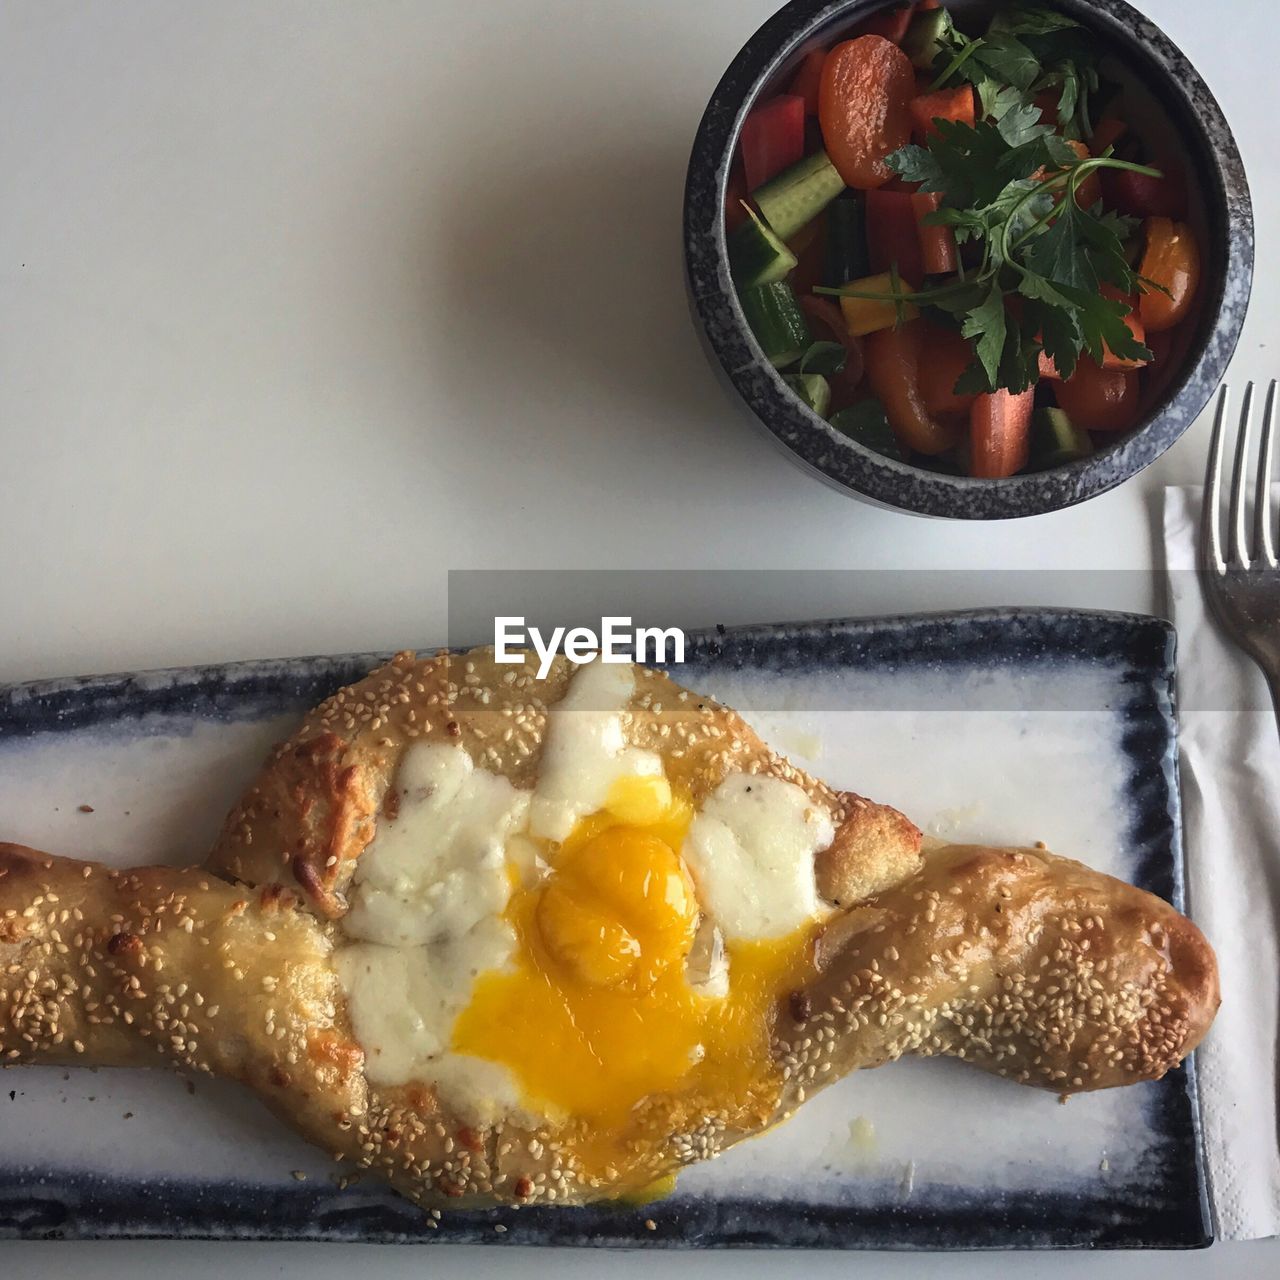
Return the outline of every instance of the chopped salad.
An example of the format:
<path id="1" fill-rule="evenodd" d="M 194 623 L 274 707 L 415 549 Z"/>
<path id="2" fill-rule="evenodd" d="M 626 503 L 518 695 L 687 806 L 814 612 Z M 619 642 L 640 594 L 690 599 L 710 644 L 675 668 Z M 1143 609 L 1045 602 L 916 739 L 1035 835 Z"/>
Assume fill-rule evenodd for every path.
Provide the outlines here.
<path id="1" fill-rule="evenodd" d="M 806 51 L 785 91 L 755 105 L 743 123 L 724 210 L 731 268 L 744 315 L 762 350 L 797 396 L 833 426 L 880 453 L 919 466 L 989 479 L 1076 462 L 1139 423 L 1153 371 L 1176 356 L 1176 335 L 1193 311 L 1201 270 L 1183 165 L 1132 124 L 1122 90 L 1104 81 L 1095 42 L 1085 27 L 1047 7 L 1006 5 L 977 33 L 968 33 L 934 0 L 879 13 L 838 44 Z"/>

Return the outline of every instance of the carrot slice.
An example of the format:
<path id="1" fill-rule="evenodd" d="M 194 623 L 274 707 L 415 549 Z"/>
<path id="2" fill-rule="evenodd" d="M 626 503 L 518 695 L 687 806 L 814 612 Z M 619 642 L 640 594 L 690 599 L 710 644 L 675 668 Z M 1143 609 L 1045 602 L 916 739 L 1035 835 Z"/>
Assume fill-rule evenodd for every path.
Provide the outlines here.
<path id="1" fill-rule="evenodd" d="M 1140 395 L 1138 375 L 1132 371 L 1102 368 L 1088 356 L 1082 356 L 1072 377 L 1058 384 L 1055 391 L 1058 403 L 1076 425 L 1088 431 L 1107 432 L 1121 432 L 1129 430 L 1137 421 Z"/>
<path id="2" fill-rule="evenodd" d="M 1034 387 L 1016 394 L 1002 388 L 995 392 L 979 394 L 973 402 L 970 417 L 970 475 L 981 478 L 1002 478 L 1014 475 L 1026 466 L 1029 456 L 1030 424 L 1034 406 Z"/>
<path id="3" fill-rule="evenodd" d="M 878 35 L 868 35 L 836 45 L 824 61 L 819 94 L 819 118 L 825 145 L 832 161 L 847 185 L 867 191 L 888 182 L 893 175 L 884 158 L 908 143 L 911 129 L 910 101 L 914 95 L 914 70 L 907 56 L 892 42 Z"/>
<path id="4" fill-rule="evenodd" d="M 921 454 L 934 455 L 944 452 L 958 441 L 958 432 L 948 425 L 934 419 L 923 402 L 919 377 L 923 329 L 920 321 L 916 320 L 897 328 L 887 328 L 867 335 L 864 339 L 867 380 L 883 405 L 894 432 L 905 445 Z"/>
<path id="5" fill-rule="evenodd" d="M 925 275 L 949 274 L 957 270 L 957 246 L 954 233 L 951 227 L 931 225 L 925 221 L 927 215 L 934 212 L 940 207 L 941 193 L 916 193 L 910 197 L 915 218 L 922 265 Z"/>
<path id="6" fill-rule="evenodd" d="M 910 107 L 916 136 L 922 143 L 930 136 L 938 132 L 934 122 L 939 119 L 973 125 L 976 118 L 974 91 L 971 85 L 966 84 L 958 87 L 919 95 L 912 100 Z"/>
<path id="7" fill-rule="evenodd" d="M 1128 130 L 1128 125 L 1119 115 L 1107 113 L 1096 124 L 1091 141 L 1091 150 L 1093 155 L 1100 156 L 1109 148 L 1115 146 Z"/>

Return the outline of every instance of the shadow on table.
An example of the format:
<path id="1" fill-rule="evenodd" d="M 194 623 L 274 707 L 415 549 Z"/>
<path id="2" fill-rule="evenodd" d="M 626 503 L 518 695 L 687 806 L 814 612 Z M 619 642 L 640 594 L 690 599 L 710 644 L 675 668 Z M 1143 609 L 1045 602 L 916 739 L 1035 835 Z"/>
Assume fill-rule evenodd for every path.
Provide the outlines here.
<path id="1" fill-rule="evenodd" d="M 441 318 L 431 342 L 436 353 L 458 369 L 484 367 L 484 384 L 451 388 L 473 424 L 501 422 L 502 432 L 476 444 L 498 447 L 507 433 L 518 438 L 531 403 L 552 404 L 563 412 L 537 417 L 541 438 L 521 445 L 556 450 L 605 447 L 624 425 L 642 417 L 656 444 L 689 446 L 691 435 L 711 436 L 713 448 L 742 426 L 702 355 L 685 299 L 680 227 L 688 137 L 611 137 L 605 124 L 576 139 L 551 126 L 528 129 L 479 150 L 467 168 L 450 176 L 449 215 L 429 230 L 434 253 L 446 256 L 429 274 L 446 296 L 433 298 L 430 314 Z M 528 146 L 530 133 L 548 140 L 547 147 Z"/>

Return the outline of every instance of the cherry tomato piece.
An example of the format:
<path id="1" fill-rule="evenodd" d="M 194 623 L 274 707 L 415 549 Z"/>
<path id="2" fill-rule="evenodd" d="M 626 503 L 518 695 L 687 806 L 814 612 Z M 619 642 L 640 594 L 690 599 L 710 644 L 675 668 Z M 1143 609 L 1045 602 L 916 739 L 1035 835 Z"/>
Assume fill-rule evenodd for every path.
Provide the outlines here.
<path id="1" fill-rule="evenodd" d="M 1169 292 L 1148 287 L 1139 298 L 1139 314 L 1147 332 L 1157 332 L 1174 327 L 1189 313 L 1200 282 L 1201 270 L 1199 247 L 1191 227 L 1163 217 L 1152 217 L 1145 222 L 1146 246 L 1139 268 L 1139 274 Z"/>
<path id="2" fill-rule="evenodd" d="M 1093 432 L 1125 432 L 1136 424 L 1139 408 L 1139 376 L 1133 371 L 1117 369 L 1103 369 L 1087 355 L 1082 356 L 1072 377 L 1055 385 L 1055 392 L 1059 407 L 1063 409 L 1077 427 Z"/>

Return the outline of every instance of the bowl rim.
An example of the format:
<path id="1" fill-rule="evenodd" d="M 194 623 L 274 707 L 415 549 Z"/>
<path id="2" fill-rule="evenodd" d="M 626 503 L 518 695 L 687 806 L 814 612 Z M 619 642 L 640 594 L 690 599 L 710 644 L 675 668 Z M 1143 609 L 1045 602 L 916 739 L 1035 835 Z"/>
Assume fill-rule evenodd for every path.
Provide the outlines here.
<path id="1" fill-rule="evenodd" d="M 840 433 L 804 405 L 787 387 L 763 355 L 747 325 L 729 275 L 723 209 L 730 165 L 743 119 L 768 80 L 819 28 L 873 14 L 893 0 L 790 0 L 748 39 L 721 77 L 699 123 L 686 174 L 683 226 L 686 279 L 694 317 L 712 356 L 763 432 L 797 464 L 847 494 L 917 514 L 966 519 L 1000 519 L 1040 514 L 1070 506 L 1111 489 L 1151 464 L 1191 426 L 1220 384 L 1243 327 L 1254 270 L 1254 227 L 1250 195 L 1242 157 L 1219 103 L 1189 60 L 1159 27 L 1124 0 L 1050 0 L 1052 6 L 1081 19 L 1117 47 L 1116 55 L 1148 83 L 1160 80 L 1163 108 L 1193 127 L 1183 142 L 1192 159 L 1211 157 L 1209 166 L 1195 166 L 1211 227 L 1222 232 L 1221 243 L 1210 246 L 1216 296 L 1207 299 L 1198 341 L 1186 354 L 1184 368 L 1140 426 L 1101 453 L 1062 467 L 995 480 L 932 472 L 882 456 Z"/>

